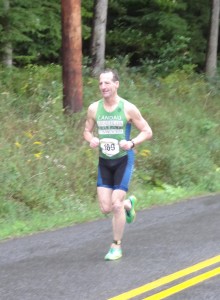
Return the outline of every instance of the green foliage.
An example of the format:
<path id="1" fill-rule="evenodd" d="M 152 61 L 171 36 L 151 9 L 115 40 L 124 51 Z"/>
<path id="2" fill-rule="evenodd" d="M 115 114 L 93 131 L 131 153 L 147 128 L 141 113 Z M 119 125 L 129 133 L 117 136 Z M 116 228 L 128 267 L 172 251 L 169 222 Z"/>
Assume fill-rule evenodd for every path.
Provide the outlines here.
<path id="1" fill-rule="evenodd" d="M 192 56 L 189 50 L 189 45 L 190 39 L 182 36 L 175 36 L 171 42 L 164 45 L 160 48 L 159 53 L 160 59 L 152 60 L 146 59 L 141 61 L 141 66 L 140 71 L 141 69 L 144 73 L 148 73 L 151 76 L 155 77 L 156 76 L 166 76 L 171 73 L 177 70 L 183 70 L 190 73 L 197 67 L 192 64 Z"/>
<path id="2" fill-rule="evenodd" d="M 144 164 L 142 157 L 138 157 L 138 164 L 142 174 L 141 180 L 148 182 L 157 186 L 163 186 L 165 182 L 178 187 L 207 186 L 209 191 L 214 191 L 218 185 L 218 181 L 212 178 L 219 178 L 218 168 L 219 164 L 219 143 L 216 137 L 219 133 L 219 112 L 215 112 L 212 108 L 217 107 L 218 103 L 217 97 L 213 97 L 210 93 L 210 86 L 205 82 L 203 78 L 196 78 L 183 72 L 177 72 L 169 76 L 159 82 L 159 88 L 156 93 L 157 99 L 157 103 L 159 110 L 153 111 L 152 127 L 155 128 L 154 133 L 154 142 L 149 148 L 149 157 L 144 151 L 140 152 L 140 156 L 147 157 L 148 164 Z M 160 108 L 162 108 L 163 113 L 159 113 Z"/>
<path id="3" fill-rule="evenodd" d="M 44 0 L 32 2 L 25 0 L 18 0 L 14 1 L 10 1 L 10 7 L 7 13 L 1 10 L 0 17 L 1 22 L 8 24 L 2 27 L 0 33 L 0 44 L 2 45 L 7 42 L 11 42 L 13 46 L 14 57 L 15 61 L 18 65 L 25 65 L 30 63 L 39 62 L 42 60 L 52 60 L 56 61 L 59 56 L 59 52 L 61 39 L 61 27 L 60 10 L 61 12 L 60 3 L 54 0 L 49 1 Z M 0 0 L 0 5 L 3 6 L 3 0 Z"/>
<path id="4" fill-rule="evenodd" d="M 93 1 L 87 1 L 83 0 L 82 3 L 81 10 L 82 20 L 83 18 L 82 27 L 82 34 L 85 41 L 90 38 L 91 34 L 92 23 L 93 13 L 93 5 L 94 5 Z"/>
<path id="5" fill-rule="evenodd" d="M 107 37 L 107 55 L 123 55 L 130 54 L 130 64 L 136 66 L 145 62 L 149 63 L 151 67 L 153 61 L 158 65 L 158 72 L 161 68 L 159 64 L 163 65 L 166 60 L 168 67 L 166 73 L 174 71 L 173 66 L 181 65 L 181 69 L 186 64 L 204 64 L 205 60 L 204 55 L 204 49 L 207 43 L 206 38 L 203 33 L 204 27 L 208 29 L 209 3 L 203 4 L 207 11 L 199 9 L 204 18 L 203 27 L 197 23 L 197 18 L 193 18 L 193 13 L 197 13 L 197 6 L 190 5 L 190 11 L 187 1 L 147 1 L 135 1 L 131 0 L 127 1 L 117 1 L 118 5 L 118 10 L 115 6 L 115 1 L 110 1 L 109 8 L 108 32 Z M 184 49 L 184 54 L 182 58 L 180 57 L 183 52 Z M 193 32 L 192 28 L 196 29 Z"/>
<path id="6" fill-rule="evenodd" d="M 152 69 L 152 64 L 157 65 L 153 73 L 161 72 L 162 65 L 166 63 L 164 75 L 174 71 L 178 66 L 182 69 L 189 64 L 197 67 L 198 70 L 204 69 L 207 41 L 209 33 L 210 1 L 206 0 L 197 1 L 183 0 L 174 1 L 170 0 L 109 0 L 106 37 L 106 56 L 112 59 L 119 56 L 125 56 L 129 57 L 129 65 L 135 67 L 144 67 L 145 70 L 147 65 Z M 4 45 L 10 42 L 12 43 L 14 64 L 18 66 L 22 66 L 35 63 L 39 64 L 46 63 L 59 63 L 61 50 L 61 2 L 54 0 L 44 0 L 34 1 L 22 0 L 10 1 L 10 8 L 8 12 L 3 9 L 4 0 L 0 0 L 0 36 L 0 58 L 3 54 Z M 94 1 L 83 0 L 81 3 L 82 23 L 83 54 L 88 57 L 90 54 L 90 43 L 93 20 L 93 11 Z"/>
<path id="7" fill-rule="evenodd" d="M 100 98 L 97 81 L 93 78 L 84 75 L 84 108 L 82 112 L 69 116 L 63 115 L 62 98 L 61 67 L 53 65 L 45 67 L 29 66 L 23 69 L 0 70 L 0 114 L 1 122 L 0 145 L 1 167 L 0 180 L 1 187 L 0 194 L 0 219 L 1 231 L 7 236 L 15 232 L 21 233 L 64 225 L 85 220 L 101 217 L 96 200 L 96 183 L 98 156 L 97 151 L 90 149 L 88 145 L 83 139 L 83 130 L 88 104 Z M 121 81 L 119 94 L 137 105 L 152 127 L 154 134 L 153 140 L 142 144 L 136 148 L 136 166 L 131 187 L 140 198 L 139 209 L 155 204 L 165 203 L 191 195 L 203 192 L 214 192 L 220 190 L 220 142 L 218 137 L 220 133 L 219 120 L 219 97 L 215 86 L 211 86 L 203 77 L 182 71 L 175 72 L 168 76 L 149 81 L 144 75 L 127 68 L 128 58 L 108 61 L 109 66 L 117 68 L 121 67 L 120 72 Z M 137 133 L 133 130 L 132 137 Z"/>

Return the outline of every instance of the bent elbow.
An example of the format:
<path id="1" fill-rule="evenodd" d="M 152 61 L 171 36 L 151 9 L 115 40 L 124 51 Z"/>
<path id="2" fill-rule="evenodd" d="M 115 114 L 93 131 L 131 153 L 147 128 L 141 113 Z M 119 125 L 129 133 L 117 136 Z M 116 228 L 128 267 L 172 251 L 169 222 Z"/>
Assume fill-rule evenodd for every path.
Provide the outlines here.
<path id="1" fill-rule="evenodd" d="M 153 136 L 153 133 L 151 129 L 148 129 L 146 132 L 146 140 L 150 140 Z"/>
<path id="2" fill-rule="evenodd" d="M 152 129 L 149 133 L 149 135 L 148 139 L 150 139 L 154 136 L 153 135 Z"/>

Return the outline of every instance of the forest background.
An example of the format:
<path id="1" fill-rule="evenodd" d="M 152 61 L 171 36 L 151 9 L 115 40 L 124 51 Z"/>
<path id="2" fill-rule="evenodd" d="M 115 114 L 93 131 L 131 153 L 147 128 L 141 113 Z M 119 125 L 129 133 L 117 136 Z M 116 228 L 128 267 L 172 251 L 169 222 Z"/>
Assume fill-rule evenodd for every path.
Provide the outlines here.
<path id="1" fill-rule="evenodd" d="M 83 141 L 82 135 L 88 104 L 100 98 L 97 79 L 91 76 L 91 61 L 90 48 L 93 18 L 93 1 L 82 1 L 83 79 L 83 108 L 81 112 L 68 116 L 63 113 L 62 103 L 61 20 L 61 5 L 56 0 L 31 2 L 23 0 L 10 1 L 0 0 L 2 8 L 0 12 L 0 56 L 2 63 L 0 74 L 0 110 L 1 124 L 0 147 L 1 156 L 0 193 L 0 239 L 4 238 L 67 225 L 101 217 L 96 200 L 96 185 L 97 152 L 89 149 L 88 144 Z M 106 49 L 105 66 L 118 69 L 121 78 L 120 95 L 137 105 L 152 127 L 154 134 L 153 140 L 136 148 L 136 167 L 130 190 L 139 198 L 138 209 L 148 208 L 153 205 L 165 204 L 184 199 L 192 196 L 220 191 L 220 119 L 219 100 L 220 96 L 219 69 L 210 82 L 204 74 L 209 35 L 210 1 L 202 0 L 198 3 L 190 0 L 184 1 L 157 0 L 147 1 L 120 0 L 116 1 L 110 0 L 108 6 L 108 15 L 106 33 Z M 5 61 L 11 54 L 13 66 L 5 68 Z"/>

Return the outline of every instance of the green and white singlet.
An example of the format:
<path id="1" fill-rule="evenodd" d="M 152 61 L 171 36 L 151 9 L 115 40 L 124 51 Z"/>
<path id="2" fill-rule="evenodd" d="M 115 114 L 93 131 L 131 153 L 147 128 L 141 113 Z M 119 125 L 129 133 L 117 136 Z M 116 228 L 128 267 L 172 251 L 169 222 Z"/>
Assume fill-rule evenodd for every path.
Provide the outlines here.
<path id="1" fill-rule="evenodd" d="M 96 120 L 98 131 L 98 135 L 100 142 L 100 157 L 107 159 L 114 159 L 122 157 L 127 155 L 127 151 L 120 148 L 119 143 L 122 140 L 129 140 L 130 138 L 131 125 L 128 121 L 125 114 L 124 109 L 124 99 L 120 98 L 118 105 L 113 112 L 107 112 L 104 107 L 104 100 L 102 99 L 98 101 L 98 106 L 96 114 Z"/>

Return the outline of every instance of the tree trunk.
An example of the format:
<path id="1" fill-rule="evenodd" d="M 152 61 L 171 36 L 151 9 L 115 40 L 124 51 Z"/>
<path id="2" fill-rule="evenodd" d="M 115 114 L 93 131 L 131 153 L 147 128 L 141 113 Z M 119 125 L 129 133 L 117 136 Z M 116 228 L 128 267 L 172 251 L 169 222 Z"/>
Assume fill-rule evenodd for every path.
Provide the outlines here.
<path id="1" fill-rule="evenodd" d="M 207 55 L 206 62 L 206 74 L 209 78 L 213 78 L 216 74 L 217 68 L 217 58 L 218 42 L 219 22 L 220 2 L 220 0 L 212 0 L 212 9 L 210 21 L 210 31 L 209 38 Z"/>
<path id="2" fill-rule="evenodd" d="M 74 113 L 80 111 L 82 108 L 82 97 L 83 92 L 82 87 L 82 47 L 81 24 L 81 0 L 62 0 L 62 65 L 63 87 L 63 106 L 66 113 Z"/>
<path id="3" fill-rule="evenodd" d="M 91 46 L 92 68 L 92 75 L 94 76 L 98 75 L 103 68 L 104 68 L 105 62 L 105 50 L 106 28 L 107 17 L 108 5 L 108 0 L 95 0 L 94 3 L 94 12 L 93 19 L 92 38 Z"/>
<path id="4" fill-rule="evenodd" d="M 11 67 L 13 63 L 12 52 L 12 43 L 9 41 L 5 41 L 2 45 L 2 64 L 7 67 Z M 5 37 L 7 37 L 9 36 L 10 26 L 9 22 L 8 17 L 7 18 L 10 8 L 10 1 L 8 0 L 4 0 L 3 3 L 3 9 L 6 16 L 3 20 L 2 24 Z"/>

